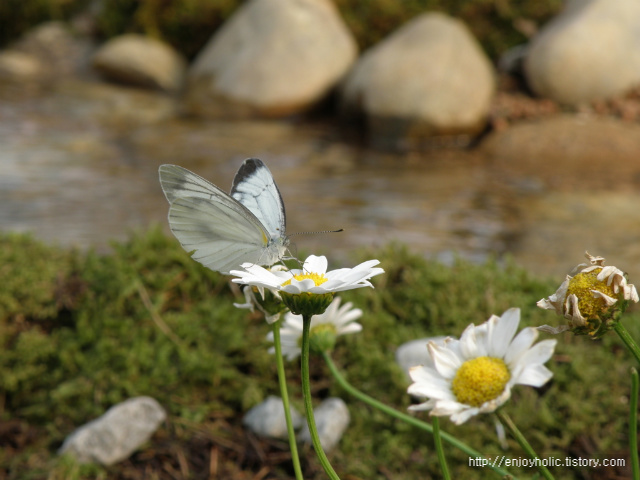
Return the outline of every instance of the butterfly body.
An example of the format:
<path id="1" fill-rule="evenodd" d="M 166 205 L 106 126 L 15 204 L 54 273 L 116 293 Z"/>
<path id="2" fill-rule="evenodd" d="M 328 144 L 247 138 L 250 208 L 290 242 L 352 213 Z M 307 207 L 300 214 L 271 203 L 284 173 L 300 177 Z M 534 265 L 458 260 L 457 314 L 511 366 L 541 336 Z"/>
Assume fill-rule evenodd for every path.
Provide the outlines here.
<path id="1" fill-rule="evenodd" d="M 159 170 L 160 183 L 170 206 L 168 219 L 171 230 L 186 251 L 192 252 L 192 258 L 213 270 L 228 274 L 231 270 L 239 268 L 242 263 L 253 263 L 261 265 L 272 265 L 284 257 L 289 241 L 286 235 L 286 217 L 281 195 L 270 172 L 264 163 L 257 159 L 248 159 L 243 162 L 234 179 L 230 195 L 207 180 L 184 168 L 174 165 L 162 165 Z"/>

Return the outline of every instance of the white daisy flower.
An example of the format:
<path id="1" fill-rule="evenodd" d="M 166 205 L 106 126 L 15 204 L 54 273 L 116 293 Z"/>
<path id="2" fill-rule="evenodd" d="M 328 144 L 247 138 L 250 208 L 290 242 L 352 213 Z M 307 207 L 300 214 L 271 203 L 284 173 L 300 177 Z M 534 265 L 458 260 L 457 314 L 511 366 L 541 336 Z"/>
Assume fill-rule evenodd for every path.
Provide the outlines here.
<path id="1" fill-rule="evenodd" d="M 311 255 L 305 261 L 302 270 L 296 269 L 285 271 L 270 271 L 256 264 L 246 263 L 242 265 L 243 271 L 234 270 L 229 273 L 238 277 L 232 280 L 233 282 L 271 289 L 279 292 L 282 291 L 293 294 L 308 293 L 315 293 L 320 294 L 343 291 L 367 286 L 372 287 L 368 279 L 385 271 L 381 268 L 370 268 L 380 263 L 378 260 L 370 260 L 352 268 L 339 269 L 327 272 L 327 257 Z"/>
<path id="2" fill-rule="evenodd" d="M 478 326 L 472 324 L 467 327 L 459 340 L 448 336 L 442 343 L 429 342 L 427 346 L 432 364 L 411 367 L 409 373 L 414 383 L 408 389 L 409 394 L 429 399 L 422 404 L 410 406 L 409 410 L 431 410 L 430 415 L 447 416 L 456 424 L 462 424 L 474 415 L 493 412 L 510 398 L 512 387 L 518 384 L 540 387 L 552 377 L 552 373 L 543 365 L 553 355 L 556 340 L 545 340 L 533 345 L 538 335 L 537 329 L 528 326 L 515 336 L 520 320 L 520 309 L 513 308 L 508 310 L 500 317 L 494 315 L 486 322 Z"/>
<path id="3" fill-rule="evenodd" d="M 331 301 L 335 292 L 343 291 L 372 285 L 368 280 L 372 277 L 385 271 L 381 268 L 371 268 L 380 263 L 378 260 L 370 260 L 362 263 L 353 268 L 343 268 L 327 272 L 327 257 L 311 255 L 305 261 L 302 269 L 295 269 L 287 271 L 270 271 L 258 265 L 246 263 L 241 266 L 245 271 L 234 270 L 229 273 L 238 277 L 231 280 L 236 283 L 270 289 L 280 294 L 285 303 L 294 314 L 306 314 L 311 315 L 323 313 Z"/>
<path id="4" fill-rule="evenodd" d="M 567 276 L 565 280 L 554 294 L 537 302 L 540 308 L 553 310 L 568 320 L 568 324 L 555 328 L 545 325 L 538 329 L 556 334 L 570 329 L 577 334 L 587 334 L 595 338 L 599 338 L 611 328 L 619 318 L 619 314 L 625 310 L 629 301 L 638 302 L 639 298 L 634 284 L 628 284 L 624 272 L 613 266 L 604 266 L 604 258 L 592 256 L 587 251 L 585 255 L 588 260 L 589 264 L 581 264 L 573 269 L 574 276 Z"/>
<path id="5" fill-rule="evenodd" d="M 361 309 L 353 308 L 351 301 L 340 306 L 341 301 L 339 297 L 334 299 L 324 313 L 312 316 L 310 326 L 310 350 L 318 352 L 331 351 L 338 336 L 362 331 L 362 325 L 355 322 L 363 313 Z M 282 354 L 290 361 L 301 355 L 301 343 L 303 328 L 303 319 L 301 315 L 295 315 L 287 312 L 280 330 L 281 336 Z M 266 339 L 273 342 L 273 332 L 269 332 Z M 271 347 L 269 352 L 274 354 L 275 348 Z"/>

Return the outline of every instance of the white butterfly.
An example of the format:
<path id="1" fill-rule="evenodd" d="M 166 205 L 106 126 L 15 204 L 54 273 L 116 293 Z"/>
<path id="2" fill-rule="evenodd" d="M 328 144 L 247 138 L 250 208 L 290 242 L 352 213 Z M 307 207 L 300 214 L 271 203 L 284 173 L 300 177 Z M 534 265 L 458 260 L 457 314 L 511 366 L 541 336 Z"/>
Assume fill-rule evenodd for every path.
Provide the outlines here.
<path id="1" fill-rule="evenodd" d="M 211 269 L 226 274 L 246 262 L 262 265 L 271 265 L 283 258 L 289 242 L 285 232 L 286 221 L 284 207 L 280 193 L 271 173 L 261 160 L 253 158 L 244 161 L 234 178 L 230 196 L 205 179 L 186 169 L 175 165 L 162 165 L 159 169 L 160 182 L 164 193 L 170 204 L 168 219 L 171 230 L 186 251 L 193 252 L 192 258 Z"/>

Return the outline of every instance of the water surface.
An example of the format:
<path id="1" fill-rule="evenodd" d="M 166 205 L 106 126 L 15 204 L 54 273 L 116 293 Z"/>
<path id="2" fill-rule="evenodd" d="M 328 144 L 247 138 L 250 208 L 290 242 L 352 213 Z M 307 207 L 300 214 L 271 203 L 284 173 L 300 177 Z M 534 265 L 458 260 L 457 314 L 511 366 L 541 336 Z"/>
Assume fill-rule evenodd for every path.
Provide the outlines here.
<path id="1" fill-rule="evenodd" d="M 562 275 L 582 260 L 584 250 L 607 257 L 608 262 L 622 266 L 635 278 L 640 278 L 640 196 L 631 188 L 574 188 L 566 190 L 548 185 L 541 174 L 518 172 L 516 159 L 508 174 L 479 151 L 435 150 L 423 153 L 395 154 L 373 151 L 343 137 L 340 126 L 327 122 L 203 122 L 177 116 L 178 106 L 167 97 L 97 84 L 69 83 L 41 96 L 1 95 L 0 112 L 0 224 L 5 231 L 31 232 L 40 239 L 65 246 L 93 247 L 105 252 L 111 239 L 125 239 L 134 230 L 158 223 L 166 226 L 167 205 L 158 182 L 157 167 L 164 163 L 178 164 L 196 172 L 228 192 L 233 176 L 243 159 L 256 156 L 266 162 L 279 185 L 286 207 L 289 233 L 344 228 L 343 233 L 296 236 L 293 240 L 300 249 L 343 261 L 359 246 L 380 246 L 397 239 L 430 258 L 452 259 L 456 254 L 479 262 L 489 257 L 511 255 L 519 263 L 539 274 Z"/>

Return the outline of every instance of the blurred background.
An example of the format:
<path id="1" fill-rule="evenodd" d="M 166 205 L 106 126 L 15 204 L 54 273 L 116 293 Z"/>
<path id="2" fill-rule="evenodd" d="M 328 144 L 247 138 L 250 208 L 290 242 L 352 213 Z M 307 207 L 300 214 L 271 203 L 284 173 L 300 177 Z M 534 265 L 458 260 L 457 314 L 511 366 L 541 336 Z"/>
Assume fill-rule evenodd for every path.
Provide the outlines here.
<path id="1" fill-rule="evenodd" d="M 398 344 L 424 334 L 450 334 L 445 328 L 481 321 L 525 299 L 531 324 L 552 323 L 532 305 L 553 289 L 507 268 L 508 259 L 539 277 L 561 279 L 589 251 L 628 272 L 632 284 L 640 275 L 640 4 L 635 0 L 188 0 L 0 0 L 0 227 L 3 233 L 26 232 L 49 245 L 115 255 L 74 259 L 23 240 L 8 241 L 6 269 L 16 281 L 0 290 L 0 324 L 6 351 L 0 354 L 0 433 L 20 448 L 46 436 L 36 457 L 27 452 L 11 478 L 21 478 L 34 458 L 42 478 L 126 478 L 121 471 L 76 477 L 43 476 L 53 453 L 71 430 L 124 398 L 151 391 L 169 411 L 172 423 L 160 433 L 161 453 L 151 462 L 143 451 L 134 461 L 137 479 L 152 462 L 206 472 L 218 446 L 253 471 L 233 478 L 290 478 L 280 470 L 262 476 L 264 457 L 248 457 L 223 435 L 249 442 L 238 417 L 272 391 L 273 371 L 264 344 L 264 324 L 232 310 L 227 282 L 171 250 L 178 241 L 157 239 L 155 232 L 127 243 L 133 234 L 157 225 L 168 235 L 168 205 L 158 182 L 158 165 L 170 163 L 186 167 L 227 191 L 243 159 L 257 156 L 269 166 L 286 205 L 288 233 L 343 229 L 342 233 L 295 236 L 292 240 L 301 252 L 327 255 L 331 264 L 352 263 L 357 248 L 405 244 L 416 257 L 401 250 L 388 250 L 388 283 L 383 301 L 359 297 L 378 316 L 365 327 L 365 338 L 338 353 L 344 364 L 362 362 L 352 375 L 377 388 L 404 409 L 406 387 L 388 364 Z M 620 441 L 622 428 L 597 415 L 623 405 L 628 386 L 618 344 L 608 343 L 601 363 L 577 340 L 558 355 L 559 379 L 549 395 L 562 406 L 547 415 L 543 440 L 555 439 L 546 452 L 592 456 L 597 449 L 600 429 L 609 428 L 600 438 Z M 398 478 L 405 465 L 383 439 L 378 444 L 345 444 L 340 463 L 367 453 L 376 459 L 385 452 L 397 459 L 391 474 L 376 471 L 376 478 Z M 608 361 L 621 377 L 614 395 L 606 384 L 581 392 L 588 380 L 609 373 Z M 156 309 L 189 348 L 157 332 Z M 273 464 L 289 463 L 280 444 L 264 445 Z M 540 408 L 535 392 L 522 405 L 521 419 Z M 612 470 L 593 476 L 583 471 L 560 478 L 618 478 Z M 455 269 L 426 268 L 417 259 L 437 259 Z M 197 454 L 195 463 L 172 450 L 177 443 Z M 575 413 L 575 398 L 595 398 L 591 407 Z M 613 441 L 601 448 L 612 456 L 627 454 Z M 477 437 L 494 439 L 495 427 L 488 421 Z M 412 453 L 429 462 L 421 441 L 415 440 Z M 585 415 L 571 423 L 571 435 L 563 430 L 566 415 Z M 165 468 L 162 478 L 195 478 Z M 570 371 L 574 359 L 582 358 L 583 371 Z M 362 478 L 374 478 L 364 464 Z M 400 428 L 388 434 L 411 436 Z M 400 308 L 394 298 L 407 298 Z"/>

